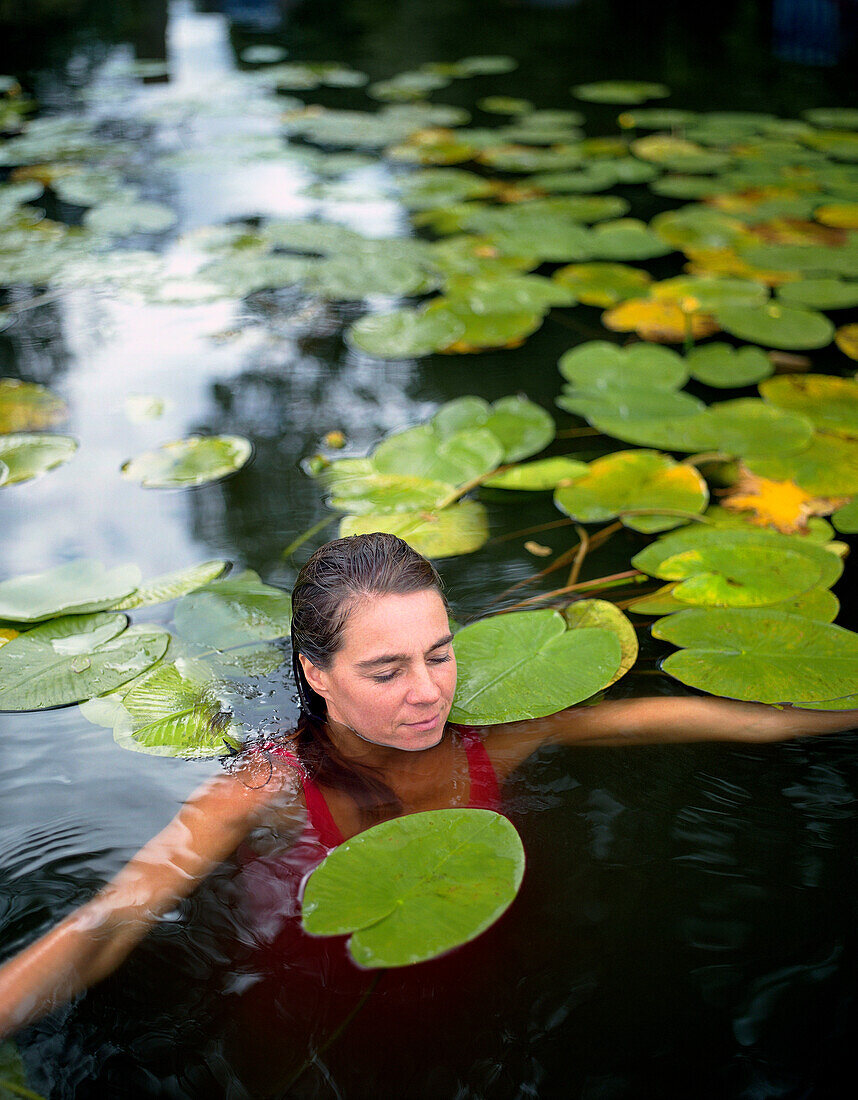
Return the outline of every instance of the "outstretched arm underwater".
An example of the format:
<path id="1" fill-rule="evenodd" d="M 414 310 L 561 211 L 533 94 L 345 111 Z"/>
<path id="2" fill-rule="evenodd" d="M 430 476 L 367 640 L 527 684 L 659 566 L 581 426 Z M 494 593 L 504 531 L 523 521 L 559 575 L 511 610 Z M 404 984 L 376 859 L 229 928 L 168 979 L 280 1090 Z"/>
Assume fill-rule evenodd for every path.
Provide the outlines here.
<path id="1" fill-rule="evenodd" d="M 0 968 L 0 1038 L 26 1025 L 113 972 L 161 916 L 194 890 L 217 865 L 230 855 L 258 822 L 266 806 L 278 795 L 292 796 L 292 811 L 300 814 L 301 807 L 288 776 L 278 776 L 259 786 L 244 773 L 217 776 L 195 792 L 165 829 L 147 843 L 97 895 Z"/>
<path id="2" fill-rule="evenodd" d="M 544 718 L 501 725 L 492 728 L 486 740 L 486 748 L 499 775 L 504 778 L 543 744 L 624 746 L 705 741 L 731 741 L 753 743 L 775 742 L 802 736 L 839 732 L 858 728 L 858 709 L 834 711 L 804 710 L 787 706 L 782 708 L 760 703 L 741 702 L 712 696 L 660 696 L 609 701 L 589 706 L 572 707 Z"/>

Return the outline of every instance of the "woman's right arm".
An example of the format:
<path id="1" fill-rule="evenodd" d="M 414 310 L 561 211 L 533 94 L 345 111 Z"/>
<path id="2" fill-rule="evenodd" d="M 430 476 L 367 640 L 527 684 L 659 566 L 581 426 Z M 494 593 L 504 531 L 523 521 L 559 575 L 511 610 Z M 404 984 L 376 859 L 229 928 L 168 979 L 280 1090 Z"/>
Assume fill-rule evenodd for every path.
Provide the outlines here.
<path id="1" fill-rule="evenodd" d="M 300 787 L 291 768 L 277 768 L 264 785 L 249 785 L 246 773 L 219 776 L 196 791 L 166 828 L 146 844 L 96 896 L 0 968 L 0 1038 L 34 1020 L 111 973 L 121 963 L 159 917 L 192 892 L 217 865 L 229 856 L 259 821 L 265 808 L 280 795 L 285 799 L 286 809 L 300 815 Z"/>

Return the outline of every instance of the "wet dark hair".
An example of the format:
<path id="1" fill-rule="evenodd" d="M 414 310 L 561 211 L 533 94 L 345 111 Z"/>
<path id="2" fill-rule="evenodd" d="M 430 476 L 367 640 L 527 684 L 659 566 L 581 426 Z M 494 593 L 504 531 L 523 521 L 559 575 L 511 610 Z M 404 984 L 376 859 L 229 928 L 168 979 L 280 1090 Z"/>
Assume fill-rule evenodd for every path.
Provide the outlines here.
<path id="1" fill-rule="evenodd" d="M 402 595 L 434 589 L 445 603 L 441 579 L 432 564 L 394 534 L 377 532 L 340 538 L 318 548 L 300 571 L 292 593 L 292 661 L 301 710 L 296 732 L 296 750 L 311 777 L 325 785 L 347 791 L 356 801 L 363 817 L 372 822 L 402 809 L 398 799 L 373 769 L 352 764 L 339 754 L 326 731 L 326 702 L 308 684 L 298 656 L 302 655 L 322 671 L 328 669 L 343 642 L 343 632 L 349 613 L 360 599 L 386 595 Z"/>

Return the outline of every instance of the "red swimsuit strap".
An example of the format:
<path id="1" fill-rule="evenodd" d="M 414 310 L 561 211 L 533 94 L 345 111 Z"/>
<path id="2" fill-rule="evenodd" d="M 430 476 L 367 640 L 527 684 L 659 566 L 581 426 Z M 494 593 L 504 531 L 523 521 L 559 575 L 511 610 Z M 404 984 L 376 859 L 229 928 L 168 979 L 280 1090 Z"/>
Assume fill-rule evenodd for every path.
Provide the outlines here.
<path id="1" fill-rule="evenodd" d="M 282 746 L 272 745 L 268 749 L 288 762 L 297 766 L 303 789 L 309 825 L 317 834 L 324 847 L 333 848 L 343 843 L 344 838 L 335 821 L 320 789 L 311 778 L 297 755 Z"/>

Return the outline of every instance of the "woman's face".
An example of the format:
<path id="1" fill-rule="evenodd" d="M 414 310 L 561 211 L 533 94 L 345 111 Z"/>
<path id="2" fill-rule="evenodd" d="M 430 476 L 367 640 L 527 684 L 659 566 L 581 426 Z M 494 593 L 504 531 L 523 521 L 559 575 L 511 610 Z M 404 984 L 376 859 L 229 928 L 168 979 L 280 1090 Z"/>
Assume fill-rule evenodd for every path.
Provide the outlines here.
<path id="1" fill-rule="evenodd" d="M 362 739 L 382 746 L 411 751 L 431 748 L 441 740 L 456 686 L 456 664 L 445 606 L 437 591 L 430 589 L 413 593 L 362 598 L 352 606 L 345 623 L 342 643 L 327 671 L 317 668 L 301 657 L 309 685 L 326 699 L 329 720 L 352 729 Z"/>

